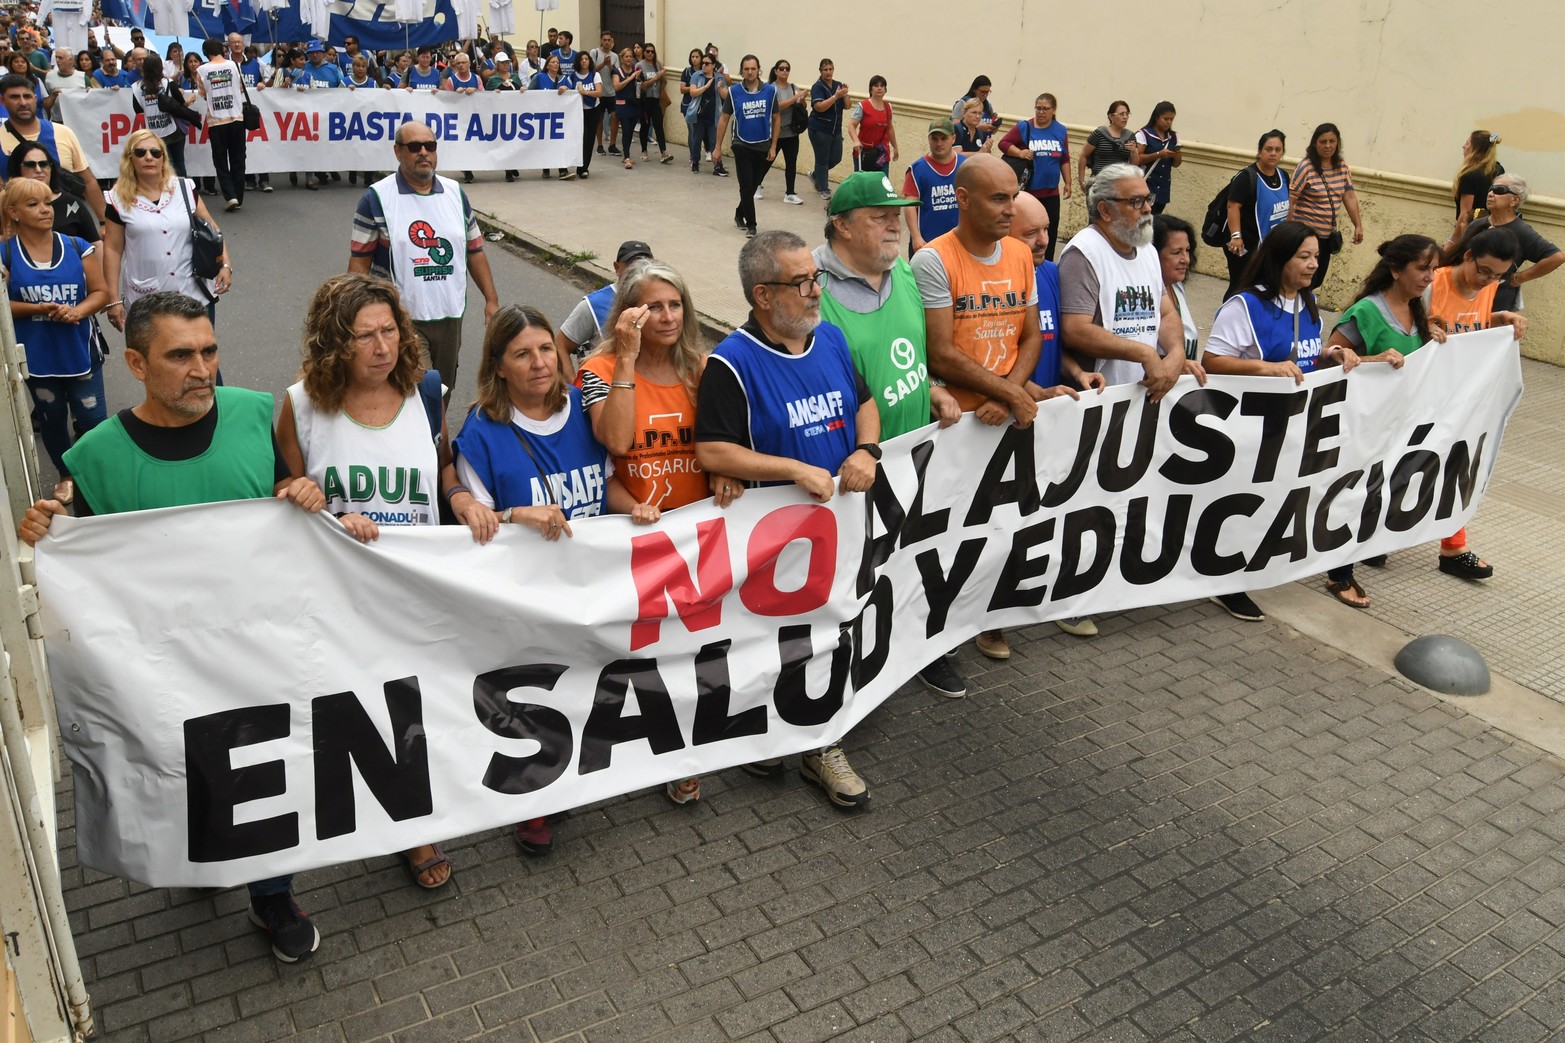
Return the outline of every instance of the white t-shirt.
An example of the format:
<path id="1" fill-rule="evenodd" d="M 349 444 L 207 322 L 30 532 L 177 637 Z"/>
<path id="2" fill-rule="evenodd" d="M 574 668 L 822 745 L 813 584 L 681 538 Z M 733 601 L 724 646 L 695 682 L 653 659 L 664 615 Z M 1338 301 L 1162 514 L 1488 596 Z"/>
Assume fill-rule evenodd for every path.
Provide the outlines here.
<path id="1" fill-rule="evenodd" d="M 238 66 L 228 58 L 220 57 L 212 60 L 198 67 L 197 75 L 205 91 L 209 122 L 222 123 L 242 118 L 243 89 Z"/>

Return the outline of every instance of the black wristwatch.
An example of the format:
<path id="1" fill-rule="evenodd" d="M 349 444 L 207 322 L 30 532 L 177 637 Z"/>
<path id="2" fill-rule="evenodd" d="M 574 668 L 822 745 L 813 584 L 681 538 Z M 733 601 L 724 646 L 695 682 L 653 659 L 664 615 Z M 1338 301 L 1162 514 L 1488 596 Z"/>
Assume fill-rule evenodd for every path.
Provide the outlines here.
<path id="1" fill-rule="evenodd" d="M 859 444 L 855 447 L 855 451 L 863 450 L 871 455 L 873 459 L 878 462 L 882 459 L 883 453 L 879 444 L 865 442 Z"/>

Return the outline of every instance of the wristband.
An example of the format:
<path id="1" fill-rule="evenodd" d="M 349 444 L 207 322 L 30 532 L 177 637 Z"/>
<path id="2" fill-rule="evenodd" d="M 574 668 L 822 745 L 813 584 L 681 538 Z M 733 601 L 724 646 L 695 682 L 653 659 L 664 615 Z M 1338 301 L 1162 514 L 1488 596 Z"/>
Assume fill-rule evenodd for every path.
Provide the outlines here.
<path id="1" fill-rule="evenodd" d="M 1242 233 L 1234 232 L 1230 237 L 1230 241 L 1238 240 L 1242 239 Z"/>
<path id="2" fill-rule="evenodd" d="M 613 381 L 609 384 L 611 388 L 623 388 L 634 389 L 637 384 L 633 381 Z"/>
<path id="3" fill-rule="evenodd" d="M 467 493 L 471 496 L 471 490 L 463 484 L 457 483 L 446 489 L 444 494 L 448 503 L 457 493 Z"/>

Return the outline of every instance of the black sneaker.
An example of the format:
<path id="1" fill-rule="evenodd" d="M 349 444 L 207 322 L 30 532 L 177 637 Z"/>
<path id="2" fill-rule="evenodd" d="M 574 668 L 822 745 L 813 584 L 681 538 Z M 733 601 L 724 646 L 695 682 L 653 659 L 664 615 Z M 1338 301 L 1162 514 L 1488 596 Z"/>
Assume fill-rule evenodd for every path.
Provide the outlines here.
<path id="1" fill-rule="evenodd" d="M 1264 613 L 1245 592 L 1213 597 L 1209 599 L 1224 608 L 1230 615 L 1239 620 L 1254 622 L 1264 621 L 1266 617 Z"/>
<path id="2" fill-rule="evenodd" d="M 617 157 L 621 155 L 620 149 L 615 145 L 610 145 L 607 150 L 607 155 L 615 156 Z"/>
<path id="3" fill-rule="evenodd" d="M 967 693 L 967 687 L 963 679 L 950 664 L 943 655 L 932 662 L 919 672 L 918 677 L 925 687 L 936 694 L 952 699 L 963 698 Z"/>
<path id="4" fill-rule="evenodd" d="M 726 168 L 721 165 L 717 165 L 713 171 L 713 176 L 726 178 L 730 176 Z"/>
<path id="5" fill-rule="evenodd" d="M 320 933 L 287 891 L 278 895 L 252 896 L 249 911 L 250 921 L 269 935 L 275 957 L 284 963 L 294 963 L 316 951 L 320 943 Z"/>

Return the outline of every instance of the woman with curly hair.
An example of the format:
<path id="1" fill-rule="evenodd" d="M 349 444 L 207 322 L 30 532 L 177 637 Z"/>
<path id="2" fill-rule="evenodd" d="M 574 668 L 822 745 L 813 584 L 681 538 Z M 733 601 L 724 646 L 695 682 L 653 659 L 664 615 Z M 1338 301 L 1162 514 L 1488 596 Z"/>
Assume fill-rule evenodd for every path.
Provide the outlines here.
<path id="1" fill-rule="evenodd" d="M 293 477 L 309 477 L 323 490 L 329 510 L 355 538 L 367 544 L 377 540 L 380 525 L 433 525 L 439 522 L 437 507 L 441 472 L 451 467 L 438 371 L 426 370 L 419 338 L 392 282 L 357 272 L 329 278 L 313 295 L 306 314 L 301 379 L 288 388 L 276 427 L 276 444 Z M 436 889 L 450 882 L 451 864 L 437 843 L 403 851 L 411 880 L 421 888 Z M 481 542 L 493 536 L 499 520 L 465 493 L 458 493 L 453 508 Z"/>

